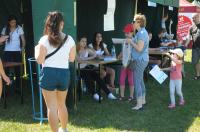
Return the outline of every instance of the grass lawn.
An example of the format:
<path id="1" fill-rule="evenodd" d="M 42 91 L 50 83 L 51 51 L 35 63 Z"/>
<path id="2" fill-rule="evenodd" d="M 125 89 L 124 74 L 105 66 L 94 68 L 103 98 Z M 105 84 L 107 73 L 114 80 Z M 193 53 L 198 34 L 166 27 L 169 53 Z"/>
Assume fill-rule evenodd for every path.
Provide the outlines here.
<path id="1" fill-rule="evenodd" d="M 68 129 L 72 132 L 120 132 L 135 131 L 168 132 L 181 132 L 185 131 L 194 132 L 200 132 L 200 81 L 195 81 L 191 79 L 193 77 L 194 73 L 192 65 L 190 64 L 191 56 L 191 51 L 188 51 L 185 60 L 186 61 L 185 66 L 186 76 L 183 81 L 183 91 L 186 102 L 186 105 L 182 107 L 178 107 L 174 110 L 170 110 L 167 108 L 169 101 L 169 89 L 168 85 L 169 81 L 166 81 L 163 85 L 159 85 L 155 80 L 151 78 L 146 82 L 147 94 L 147 104 L 144 111 L 132 111 L 131 108 L 135 103 L 135 101 L 131 103 L 125 102 L 115 101 L 111 101 L 104 99 L 101 104 L 98 103 L 92 100 L 90 96 L 84 96 L 82 100 L 78 104 L 78 110 L 76 111 L 70 110 L 69 113 L 70 114 L 69 119 Z M 0 132 L 42 132 L 51 131 L 47 123 L 40 125 L 38 121 L 34 121 L 32 118 L 32 112 L 31 93 L 30 88 L 27 88 L 27 92 L 25 96 L 25 101 L 24 105 L 20 105 L 20 101 L 19 96 L 8 97 L 8 108 L 4 110 L 1 103 L 0 107 Z"/>

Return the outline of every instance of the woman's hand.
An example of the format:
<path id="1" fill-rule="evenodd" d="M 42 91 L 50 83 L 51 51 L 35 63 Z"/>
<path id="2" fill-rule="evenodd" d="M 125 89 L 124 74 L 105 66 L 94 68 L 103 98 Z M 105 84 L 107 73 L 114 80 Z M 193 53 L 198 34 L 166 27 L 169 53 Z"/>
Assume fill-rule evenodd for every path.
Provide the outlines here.
<path id="1" fill-rule="evenodd" d="M 122 53 L 120 53 L 117 58 L 117 59 L 121 60 L 119 59 L 122 59 Z"/>
<path id="2" fill-rule="evenodd" d="M 126 43 L 128 44 L 132 44 L 132 39 L 126 39 Z"/>
<path id="3" fill-rule="evenodd" d="M 1 36 L 0 39 L 0 43 L 4 42 L 10 37 L 7 35 L 3 36 Z"/>
<path id="4" fill-rule="evenodd" d="M 3 80 L 6 82 L 6 85 L 10 85 L 11 83 L 11 82 L 10 78 L 6 75 L 2 75 Z"/>

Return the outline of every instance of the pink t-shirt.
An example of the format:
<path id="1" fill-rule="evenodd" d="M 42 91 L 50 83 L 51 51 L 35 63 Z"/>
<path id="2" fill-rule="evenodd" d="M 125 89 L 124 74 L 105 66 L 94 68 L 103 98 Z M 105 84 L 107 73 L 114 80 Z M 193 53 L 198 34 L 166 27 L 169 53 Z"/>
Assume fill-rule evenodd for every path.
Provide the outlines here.
<path id="1" fill-rule="evenodd" d="M 171 66 L 170 75 L 170 79 L 173 80 L 178 80 L 182 79 L 182 64 L 176 64 L 176 63 L 172 61 Z"/>

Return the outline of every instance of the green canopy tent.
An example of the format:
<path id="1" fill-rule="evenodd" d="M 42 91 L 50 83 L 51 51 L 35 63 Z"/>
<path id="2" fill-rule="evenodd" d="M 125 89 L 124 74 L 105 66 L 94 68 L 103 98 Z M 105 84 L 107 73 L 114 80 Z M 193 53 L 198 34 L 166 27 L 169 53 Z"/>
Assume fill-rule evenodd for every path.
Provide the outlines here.
<path id="1" fill-rule="evenodd" d="M 107 10 L 107 0 L 44 0 L 40 1 L 36 0 L 2 0 L 0 7 L 0 23 L 2 30 L 2 25 L 6 25 L 6 19 L 8 14 L 13 14 L 17 15 L 20 20 L 24 25 L 25 32 L 26 38 L 30 38 L 27 42 L 27 50 L 30 55 L 28 56 L 33 56 L 34 46 L 42 35 L 43 31 L 44 21 L 49 11 L 57 10 L 64 13 L 65 25 L 64 32 L 71 35 L 74 39 L 79 38 L 84 35 L 88 36 L 88 41 L 91 42 L 93 35 L 96 31 L 102 32 L 104 37 L 104 41 L 108 44 L 109 49 L 112 45 L 111 37 L 125 37 L 122 31 L 124 26 L 132 21 L 133 17 L 136 12 L 140 12 L 146 14 L 148 23 L 147 24 L 147 29 L 153 29 L 158 30 L 156 26 L 160 23 L 159 21 L 161 16 L 160 12 L 162 12 L 163 4 L 164 6 L 169 5 L 177 8 L 177 0 L 149 0 L 160 4 L 155 8 L 147 6 L 147 0 L 126 0 L 124 1 L 120 0 L 116 0 L 116 7 L 114 17 L 115 25 L 115 29 L 112 31 L 103 31 L 103 17 Z M 117 46 L 117 52 L 118 54 L 122 46 Z M 156 22 L 156 25 L 152 24 Z"/>
<path id="2" fill-rule="evenodd" d="M 173 20 L 172 29 L 172 33 L 176 34 L 176 29 L 178 18 L 177 19 L 178 13 L 178 8 L 177 8 L 179 4 L 179 0 L 149 0 L 149 1 L 157 3 L 157 5 L 156 7 L 152 7 L 148 6 L 148 0 L 142 0 L 138 1 L 138 13 L 140 12 L 146 15 L 147 19 L 147 30 L 150 31 L 155 35 L 156 35 L 161 28 L 161 20 L 164 14 L 163 13 L 163 9 L 166 15 L 167 13 L 169 16 L 169 18 L 167 22 L 166 23 L 167 30 L 170 30 L 168 29 L 169 25 L 169 20 L 171 19 Z M 173 7 L 173 11 L 171 11 L 169 10 L 169 6 Z"/>

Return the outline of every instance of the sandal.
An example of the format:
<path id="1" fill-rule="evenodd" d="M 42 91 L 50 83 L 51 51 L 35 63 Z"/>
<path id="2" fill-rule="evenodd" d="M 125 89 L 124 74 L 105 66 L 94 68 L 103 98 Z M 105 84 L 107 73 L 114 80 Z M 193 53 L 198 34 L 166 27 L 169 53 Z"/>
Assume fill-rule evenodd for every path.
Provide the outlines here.
<path id="1" fill-rule="evenodd" d="M 125 97 L 121 97 L 121 95 L 118 99 L 120 100 L 118 101 L 123 101 Z"/>
<path id="2" fill-rule="evenodd" d="M 135 99 L 133 98 L 135 97 L 129 97 L 128 100 L 129 102 Z"/>
<path id="3" fill-rule="evenodd" d="M 194 76 L 193 80 L 197 80 L 200 79 L 200 76 Z"/>

